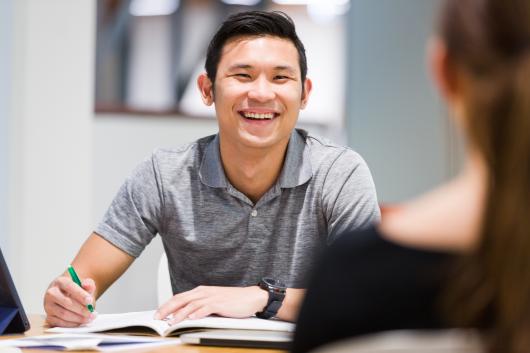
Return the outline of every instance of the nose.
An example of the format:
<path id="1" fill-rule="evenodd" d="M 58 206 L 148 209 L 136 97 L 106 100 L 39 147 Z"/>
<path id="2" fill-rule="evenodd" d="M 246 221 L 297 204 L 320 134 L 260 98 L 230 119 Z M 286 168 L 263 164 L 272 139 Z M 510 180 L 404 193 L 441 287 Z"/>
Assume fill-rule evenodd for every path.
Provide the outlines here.
<path id="1" fill-rule="evenodd" d="M 248 93 L 248 98 L 260 102 L 266 102 L 275 99 L 275 93 L 271 82 L 265 77 L 259 77 L 253 81 Z"/>

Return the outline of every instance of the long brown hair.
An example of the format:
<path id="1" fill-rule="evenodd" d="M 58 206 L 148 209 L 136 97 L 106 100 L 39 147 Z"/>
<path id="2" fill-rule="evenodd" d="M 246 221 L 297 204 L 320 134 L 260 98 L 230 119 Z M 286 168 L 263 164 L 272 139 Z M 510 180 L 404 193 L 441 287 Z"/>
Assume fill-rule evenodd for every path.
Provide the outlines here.
<path id="1" fill-rule="evenodd" d="M 453 317 L 460 325 L 487 326 L 485 332 L 490 352 L 530 352 L 530 0 L 446 0 L 440 22 L 440 34 L 447 47 L 449 60 L 463 87 L 467 133 L 472 145 L 480 151 L 486 162 L 489 180 L 486 201 L 481 228 L 481 241 L 474 253 L 466 257 L 449 293 Z"/>

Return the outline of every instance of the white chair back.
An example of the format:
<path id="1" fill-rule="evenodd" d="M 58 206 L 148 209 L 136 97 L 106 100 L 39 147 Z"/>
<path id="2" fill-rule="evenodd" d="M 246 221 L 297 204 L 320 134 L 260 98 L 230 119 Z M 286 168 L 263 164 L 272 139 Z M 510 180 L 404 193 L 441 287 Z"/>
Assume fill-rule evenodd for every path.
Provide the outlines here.
<path id="1" fill-rule="evenodd" d="M 163 252 L 160 259 L 158 267 L 157 286 L 157 292 L 158 306 L 164 303 L 172 297 L 173 295 L 168 265 L 167 256 L 165 252 Z"/>

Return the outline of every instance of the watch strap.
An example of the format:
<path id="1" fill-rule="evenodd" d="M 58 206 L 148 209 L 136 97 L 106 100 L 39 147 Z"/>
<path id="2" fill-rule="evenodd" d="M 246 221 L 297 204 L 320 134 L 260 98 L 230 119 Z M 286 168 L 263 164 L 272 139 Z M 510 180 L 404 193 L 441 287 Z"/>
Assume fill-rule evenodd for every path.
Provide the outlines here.
<path id="1" fill-rule="evenodd" d="M 267 304 L 263 311 L 256 313 L 257 318 L 268 319 L 272 318 L 276 315 L 282 304 L 282 301 L 276 301 L 276 300 Z"/>
<path id="2" fill-rule="evenodd" d="M 282 282 L 281 286 L 275 285 L 275 286 L 267 284 L 263 279 L 258 285 L 262 289 L 268 292 L 268 300 L 266 305 L 262 311 L 255 314 L 258 317 L 264 319 L 269 319 L 275 316 L 280 308 L 283 302 L 286 293 L 286 289 Z M 274 282 L 280 283 L 280 282 L 276 281 Z"/>

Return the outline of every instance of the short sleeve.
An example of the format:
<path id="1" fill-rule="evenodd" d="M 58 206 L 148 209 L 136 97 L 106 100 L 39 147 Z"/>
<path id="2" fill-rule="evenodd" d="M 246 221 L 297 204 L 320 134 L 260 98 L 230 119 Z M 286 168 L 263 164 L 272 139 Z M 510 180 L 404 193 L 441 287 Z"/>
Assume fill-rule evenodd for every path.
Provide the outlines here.
<path id="1" fill-rule="evenodd" d="M 323 207 L 328 224 L 328 242 L 334 241 L 339 234 L 349 231 L 365 228 L 380 221 L 380 211 L 377 199 L 376 191 L 372 176 L 366 163 L 359 154 L 347 148 L 333 163 L 324 182 L 322 195 L 323 199 Z"/>
<path id="2" fill-rule="evenodd" d="M 95 230 L 95 232 L 116 246 L 134 257 L 138 257 L 145 248 L 161 229 L 163 216 L 163 197 L 161 181 L 157 172 L 156 156 L 154 155 L 140 163 L 120 188 L 103 218 Z"/>

